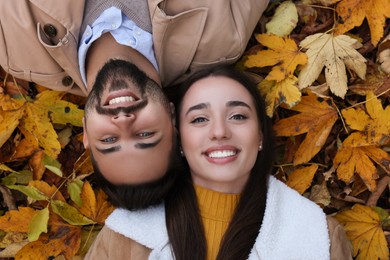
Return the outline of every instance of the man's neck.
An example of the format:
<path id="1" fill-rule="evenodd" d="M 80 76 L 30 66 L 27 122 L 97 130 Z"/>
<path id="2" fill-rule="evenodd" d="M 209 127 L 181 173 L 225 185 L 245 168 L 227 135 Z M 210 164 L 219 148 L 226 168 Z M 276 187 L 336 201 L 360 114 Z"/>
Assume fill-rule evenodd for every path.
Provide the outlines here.
<path id="1" fill-rule="evenodd" d="M 136 65 L 140 69 L 146 73 L 150 78 L 154 80 L 161 85 L 160 79 L 158 73 L 150 61 L 144 56 L 136 50 L 130 47 L 117 43 L 110 33 L 105 33 L 98 39 L 92 44 L 87 53 L 86 62 L 86 73 L 87 89 L 89 93 L 95 81 L 98 72 L 108 60 L 113 59 L 121 59 L 129 61 Z"/>

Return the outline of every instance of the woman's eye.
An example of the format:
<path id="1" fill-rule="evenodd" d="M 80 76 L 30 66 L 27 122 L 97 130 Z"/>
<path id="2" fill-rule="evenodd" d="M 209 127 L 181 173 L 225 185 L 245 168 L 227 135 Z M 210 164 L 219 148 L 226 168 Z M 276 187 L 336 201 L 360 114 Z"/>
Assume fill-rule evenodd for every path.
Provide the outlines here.
<path id="1" fill-rule="evenodd" d="M 205 122 L 208 121 L 205 117 L 200 117 L 193 119 L 190 123 L 194 124 L 199 123 Z"/>
<path id="2" fill-rule="evenodd" d="M 136 135 L 139 137 L 144 138 L 149 137 L 154 135 L 154 133 L 152 132 L 142 132 Z"/>
<path id="3" fill-rule="evenodd" d="M 232 116 L 231 115 L 231 119 L 236 120 L 243 120 L 247 119 L 247 117 L 241 114 L 236 114 Z"/>
<path id="4" fill-rule="evenodd" d="M 118 139 L 115 137 L 110 137 L 102 139 L 101 138 L 101 142 L 106 143 L 112 143 L 116 141 Z"/>

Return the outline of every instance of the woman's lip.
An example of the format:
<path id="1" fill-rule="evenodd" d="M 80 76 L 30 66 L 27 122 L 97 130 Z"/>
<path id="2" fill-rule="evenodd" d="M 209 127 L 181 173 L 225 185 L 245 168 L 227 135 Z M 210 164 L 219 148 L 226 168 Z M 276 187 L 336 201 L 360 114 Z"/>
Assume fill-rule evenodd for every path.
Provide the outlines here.
<path id="1" fill-rule="evenodd" d="M 109 101 L 115 98 L 128 96 L 134 98 L 135 102 L 139 100 L 140 99 L 137 95 L 132 92 L 128 90 L 120 90 L 118 91 L 110 92 L 108 96 L 107 96 L 105 100 L 104 105 L 105 106 L 112 106 L 110 105 L 109 105 Z M 119 104 L 113 104 L 113 106 L 123 106 L 122 103 L 117 103 Z M 129 103 L 132 104 L 133 102 L 123 102 L 123 104 Z"/>
<path id="2" fill-rule="evenodd" d="M 211 147 L 204 151 L 204 155 L 205 153 L 206 155 L 216 151 L 233 151 L 237 153 L 239 152 L 239 149 L 233 146 L 229 145 L 222 145 L 224 146 L 219 146 Z"/>

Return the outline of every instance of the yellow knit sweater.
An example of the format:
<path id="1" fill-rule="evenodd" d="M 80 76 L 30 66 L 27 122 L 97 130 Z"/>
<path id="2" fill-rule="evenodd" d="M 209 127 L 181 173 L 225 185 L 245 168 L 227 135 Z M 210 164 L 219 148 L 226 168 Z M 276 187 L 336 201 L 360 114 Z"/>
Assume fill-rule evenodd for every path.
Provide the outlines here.
<path id="1" fill-rule="evenodd" d="M 234 212 L 236 206 L 239 200 L 240 194 L 228 194 L 216 192 L 199 186 L 195 186 L 196 193 L 198 201 L 202 222 L 204 226 L 207 245 L 207 259 L 212 260 L 216 259 L 219 249 L 222 238 L 226 230 L 230 220 Z"/>

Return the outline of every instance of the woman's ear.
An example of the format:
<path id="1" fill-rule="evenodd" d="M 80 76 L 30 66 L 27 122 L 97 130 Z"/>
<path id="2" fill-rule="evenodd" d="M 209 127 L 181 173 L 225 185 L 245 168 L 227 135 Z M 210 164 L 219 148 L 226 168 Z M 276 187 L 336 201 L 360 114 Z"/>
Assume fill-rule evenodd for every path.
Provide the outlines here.
<path id="1" fill-rule="evenodd" d="M 89 144 L 87 136 L 86 121 L 84 116 L 82 120 L 83 124 L 83 140 L 84 148 L 87 149 L 89 148 Z"/>

